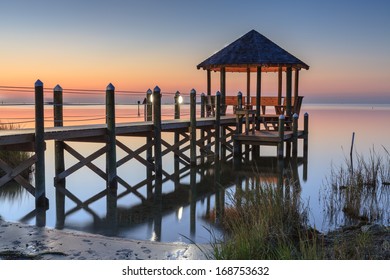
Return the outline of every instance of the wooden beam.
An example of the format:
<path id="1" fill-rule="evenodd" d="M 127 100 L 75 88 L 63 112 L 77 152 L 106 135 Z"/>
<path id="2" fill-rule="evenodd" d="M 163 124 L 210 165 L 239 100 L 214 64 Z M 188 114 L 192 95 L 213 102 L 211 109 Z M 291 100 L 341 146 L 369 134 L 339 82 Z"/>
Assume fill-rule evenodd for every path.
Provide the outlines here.
<path id="1" fill-rule="evenodd" d="M 294 91 L 294 96 L 296 100 L 299 95 L 299 71 L 301 70 L 297 69 L 295 71 L 295 76 Z"/>

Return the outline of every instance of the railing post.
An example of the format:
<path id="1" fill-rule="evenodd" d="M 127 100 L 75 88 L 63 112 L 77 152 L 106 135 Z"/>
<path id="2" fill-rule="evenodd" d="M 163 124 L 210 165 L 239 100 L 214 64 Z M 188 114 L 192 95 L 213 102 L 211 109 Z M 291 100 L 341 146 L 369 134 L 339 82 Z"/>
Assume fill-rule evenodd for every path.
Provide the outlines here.
<path id="1" fill-rule="evenodd" d="M 205 106 L 206 108 L 206 97 L 204 93 L 202 93 L 201 96 L 201 108 L 200 117 L 203 118 L 205 117 L 206 113 Z"/>
<path id="2" fill-rule="evenodd" d="M 156 183 L 161 189 L 156 188 L 155 191 L 159 195 L 161 190 L 162 176 L 162 162 L 161 133 L 162 129 L 161 122 L 161 92 L 160 88 L 156 85 L 153 92 L 153 102 L 154 120 L 153 124 L 154 130 L 154 149 L 155 167 Z"/>
<path id="3" fill-rule="evenodd" d="M 107 149 L 106 156 L 107 183 L 107 187 L 111 189 L 117 189 L 117 172 L 116 167 L 117 163 L 116 158 L 116 133 L 115 110 L 115 87 L 110 83 L 106 89 L 106 120 L 107 132 L 106 145 Z"/>
<path id="4" fill-rule="evenodd" d="M 285 126 L 284 128 L 285 121 L 285 117 L 284 115 L 280 115 L 279 117 L 278 132 L 279 138 L 278 149 L 277 154 L 278 152 L 278 158 L 282 158 L 284 153 L 284 134 Z"/>
<path id="5" fill-rule="evenodd" d="M 215 128 L 215 156 L 216 160 L 219 160 L 220 158 L 220 122 L 221 112 L 219 108 L 220 108 L 221 102 L 221 93 L 218 91 L 216 94 L 216 105 L 217 111 L 216 109 Z"/>
<path id="6" fill-rule="evenodd" d="M 44 96 L 43 83 L 38 79 L 35 84 L 35 151 L 37 158 L 35 165 L 35 201 L 36 207 L 44 207 L 48 206 L 48 201 L 46 197 L 45 188 L 45 153 L 46 145 L 44 139 Z"/>
<path id="7" fill-rule="evenodd" d="M 149 88 L 146 93 L 146 121 L 152 121 L 152 92 Z"/>
<path id="8" fill-rule="evenodd" d="M 178 90 L 175 94 L 174 99 L 175 108 L 174 115 L 174 119 L 180 119 L 180 106 L 182 98 L 179 91 Z"/>
<path id="9" fill-rule="evenodd" d="M 192 166 L 196 166 L 196 93 L 195 89 L 192 89 L 190 93 L 190 163 Z"/>

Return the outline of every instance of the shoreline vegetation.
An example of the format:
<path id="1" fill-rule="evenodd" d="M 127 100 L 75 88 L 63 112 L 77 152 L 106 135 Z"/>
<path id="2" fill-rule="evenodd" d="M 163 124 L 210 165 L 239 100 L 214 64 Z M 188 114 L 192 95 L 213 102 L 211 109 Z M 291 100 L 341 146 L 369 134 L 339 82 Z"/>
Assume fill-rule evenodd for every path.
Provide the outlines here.
<path id="1" fill-rule="evenodd" d="M 222 260 L 235 259 L 264 259 L 281 260 L 304 259 L 308 260 L 317 259 L 321 260 L 370 259 L 390 259 L 390 227 L 386 226 L 389 220 L 390 178 L 390 155 L 384 146 L 385 156 L 378 155 L 373 149 L 367 159 L 357 154 L 355 161 L 350 161 L 339 167 L 332 167 L 332 171 L 322 190 L 322 196 L 326 220 L 334 229 L 323 234 L 308 224 L 308 217 L 310 210 L 301 200 L 299 194 L 299 187 L 292 181 L 285 182 L 284 188 L 270 183 L 253 185 L 244 191 L 240 190 L 230 196 L 230 203 L 221 217 L 218 224 L 224 231 L 224 236 L 220 238 L 214 235 L 211 245 L 213 249 L 209 258 Z"/>

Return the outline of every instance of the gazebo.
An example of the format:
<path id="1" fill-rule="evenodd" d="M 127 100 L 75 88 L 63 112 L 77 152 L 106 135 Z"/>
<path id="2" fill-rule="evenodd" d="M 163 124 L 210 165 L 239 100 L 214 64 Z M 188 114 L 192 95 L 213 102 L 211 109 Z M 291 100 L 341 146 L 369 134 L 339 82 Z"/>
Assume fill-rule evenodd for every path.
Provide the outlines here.
<path id="1" fill-rule="evenodd" d="M 282 83 L 283 85 L 282 73 L 286 71 L 286 106 L 285 115 L 290 116 L 292 112 L 292 72 L 295 71 L 294 92 L 294 97 L 298 97 L 299 73 L 301 69 L 309 70 L 309 66 L 255 30 L 252 30 L 196 66 L 199 69 L 207 70 L 207 95 L 211 95 L 211 71 L 220 71 L 220 81 L 221 103 L 225 106 L 226 88 L 226 72 L 240 72 L 247 73 L 247 84 L 246 101 L 249 106 L 250 100 L 250 72 L 257 72 L 256 95 L 256 112 L 258 121 L 260 117 L 262 72 L 278 72 L 278 104 L 281 105 L 282 95 Z"/>

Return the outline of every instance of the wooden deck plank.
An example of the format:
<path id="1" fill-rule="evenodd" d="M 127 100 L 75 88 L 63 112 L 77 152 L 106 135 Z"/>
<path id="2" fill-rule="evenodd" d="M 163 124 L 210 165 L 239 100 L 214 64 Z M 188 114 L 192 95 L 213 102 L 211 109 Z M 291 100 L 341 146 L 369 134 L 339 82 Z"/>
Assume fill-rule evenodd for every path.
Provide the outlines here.
<path id="1" fill-rule="evenodd" d="M 96 125 L 70 126 L 60 127 L 53 127 L 45 128 L 44 140 L 56 140 L 60 141 L 79 140 L 86 138 L 92 139 L 95 137 L 100 138 L 106 134 L 106 124 L 98 124 Z M 11 145 L 34 142 L 35 136 L 35 129 L 21 129 L 19 130 L 0 130 L 0 146 Z M 119 123 L 116 127 L 117 136 L 134 136 L 145 133 L 151 133 L 153 130 L 153 122 L 132 122 L 130 123 Z M 180 120 L 162 120 L 162 131 L 176 131 L 181 129 L 188 130 L 191 121 L 179 119 Z M 196 122 L 197 128 L 213 127 L 215 124 L 215 118 L 199 118 Z M 221 118 L 221 125 L 235 125 L 235 119 L 231 116 L 225 116 Z"/>

